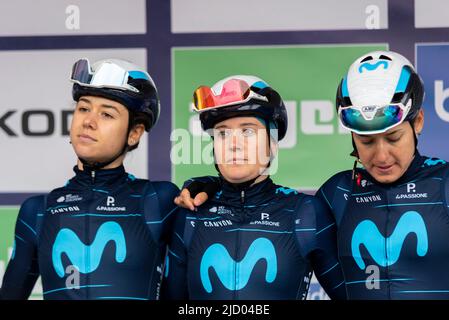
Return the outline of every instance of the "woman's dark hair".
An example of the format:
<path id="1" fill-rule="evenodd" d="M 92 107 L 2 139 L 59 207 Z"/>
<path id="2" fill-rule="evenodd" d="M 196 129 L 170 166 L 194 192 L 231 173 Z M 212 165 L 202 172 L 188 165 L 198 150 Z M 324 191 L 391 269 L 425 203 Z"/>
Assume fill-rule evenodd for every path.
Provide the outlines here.
<path id="1" fill-rule="evenodd" d="M 131 131 L 135 126 L 140 124 L 144 125 L 145 129 L 150 124 L 152 120 L 150 119 L 149 115 L 141 112 L 136 112 L 129 109 L 128 108 L 129 114 L 129 118 L 127 136 L 128 136 Z M 127 151 L 129 152 L 134 150 L 138 148 L 139 143 L 138 141 L 135 145 L 131 146 L 127 145 Z"/>

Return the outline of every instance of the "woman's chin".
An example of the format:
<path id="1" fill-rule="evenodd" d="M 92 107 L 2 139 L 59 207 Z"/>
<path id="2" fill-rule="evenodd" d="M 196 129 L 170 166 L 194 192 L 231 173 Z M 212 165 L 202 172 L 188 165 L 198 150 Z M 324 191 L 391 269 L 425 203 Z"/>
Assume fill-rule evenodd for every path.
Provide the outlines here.
<path id="1" fill-rule="evenodd" d="M 90 163 L 96 163 L 101 162 L 101 160 L 93 154 L 84 152 L 76 152 L 76 156 L 80 159 L 82 159 L 87 162 Z"/>
<path id="2" fill-rule="evenodd" d="M 254 175 L 255 174 L 251 174 L 252 171 L 248 170 L 248 169 L 247 165 L 229 165 L 223 170 L 222 168 L 220 171 L 223 177 L 228 181 L 232 183 L 240 183 L 245 182 L 252 179 Z"/>
<path id="3" fill-rule="evenodd" d="M 392 170 L 389 172 L 377 172 L 375 170 L 370 172 L 370 174 L 375 178 L 377 182 L 385 184 L 392 183 L 398 180 L 401 176 L 401 172 L 397 172 L 397 170 Z"/>

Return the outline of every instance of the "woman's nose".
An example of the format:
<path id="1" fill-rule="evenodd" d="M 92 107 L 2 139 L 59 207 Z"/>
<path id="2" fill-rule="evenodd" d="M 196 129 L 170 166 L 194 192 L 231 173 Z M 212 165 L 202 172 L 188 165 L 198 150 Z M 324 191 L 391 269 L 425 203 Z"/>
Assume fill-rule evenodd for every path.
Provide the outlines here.
<path id="1" fill-rule="evenodd" d="M 97 125 L 96 121 L 96 117 L 94 113 L 90 112 L 91 113 L 86 114 L 85 118 L 83 120 L 83 126 L 86 128 L 96 129 Z"/>

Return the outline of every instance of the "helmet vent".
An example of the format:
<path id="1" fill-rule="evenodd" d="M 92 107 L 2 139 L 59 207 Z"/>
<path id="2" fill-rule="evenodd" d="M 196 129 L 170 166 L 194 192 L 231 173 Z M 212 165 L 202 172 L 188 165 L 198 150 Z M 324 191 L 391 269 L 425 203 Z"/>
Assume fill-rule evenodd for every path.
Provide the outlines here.
<path id="1" fill-rule="evenodd" d="M 398 103 L 402 102 L 403 96 L 404 98 L 404 93 L 402 92 L 398 92 L 394 94 L 391 102 L 394 103 Z"/>
<path id="2" fill-rule="evenodd" d="M 369 56 L 365 57 L 362 61 L 361 59 L 361 63 L 367 61 L 373 60 L 373 57 L 372 56 Z"/>

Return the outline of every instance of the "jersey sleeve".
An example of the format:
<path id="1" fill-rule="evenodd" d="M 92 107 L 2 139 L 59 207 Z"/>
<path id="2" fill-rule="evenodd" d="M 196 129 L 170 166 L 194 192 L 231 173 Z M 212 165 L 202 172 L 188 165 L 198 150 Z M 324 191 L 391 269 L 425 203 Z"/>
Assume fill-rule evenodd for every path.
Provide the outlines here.
<path id="1" fill-rule="evenodd" d="M 342 218 L 346 205 L 348 199 L 351 193 L 352 187 L 352 171 L 345 171 L 338 173 L 326 181 L 319 189 L 314 196 L 319 199 L 324 206 L 330 211 L 338 225 Z"/>
<path id="2" fill-rule="evenodd" d="M 311 262 L 317 278 L 324 289 L 331 299 L 346 299 L 346 288 L 342 269 L 338 259 L 337 238 L 337 227 L 334 217 L 328 208 L 319 199 L 315 198 L 313 202 L 316 219 L 316 246 L 311 254 Z"/>
<path id="3" fill-rule="evenodd" d="M 205 184 L 219 184 L 219 178 L 216 176 L 200 176 L 202 177 L 197 177 L 191 178 L 187 180 L 183 183 L 182 189 L 186 188 L 188 186 L 193 182 L 195 181 L 197 182 L 201 182 Z"/>
<path id="4" fill-rule="evenodd" d="M 171 233 L 178 209 L 174 202 L 174 198 L 179 194 L 179 190 L 177 186 L 170 182 L 153 182 L 154 191 L 145 195 L 145 215 L 146 223 L 153 235 L 156 241 L 160 240 L 165 243 L 169 242 Z"/>
<path id="5" fill-rule="evenodd" d="M 335 221 L 331 213 L 325 205 L 318 199 L 308 195 L 302 202 L 297 213 L 296 221 L 300 223 L 301 227 L 296 226 L 295 230 L 303 255 L 308 257 L 317 278 L 319 282 L 331 299 L 346 299 L 346 291 L 344 281 L 343 273 L 339 264 L 336 237 L 337 231 Z"/>
<path id="6" fill-rule="evenodd" d="M 449 214 L 449 169 L 447 169 L 444 178 L 444 189 L 445 201 L 446 207 Z"/>
<path id="7" fill-rule="evenodd" d="M 38 215 L 42 216 L 45 209 L 45 196 L 37 196 L 27 199 L 21 206 L 15 227 L 14 244 L 12 255 L 5 272 L 1 289 L 0 290 L 0 298 L 10 300 L 27 299 L 30 295 L 32 290 L 39 275 L 37 255 L 37 223 Z"/>
<path id="8" fill-rule="evenodd" d="M 186 219 L 187 211 L 183 209 L 177 214 L 174 228 L 169 245 L 167 254 L 161 291 L 161 298 L 165 300 L 179 300 L 188 299 L 187 272 L 187 241 L 185 232 L 186 228 Z"/>

